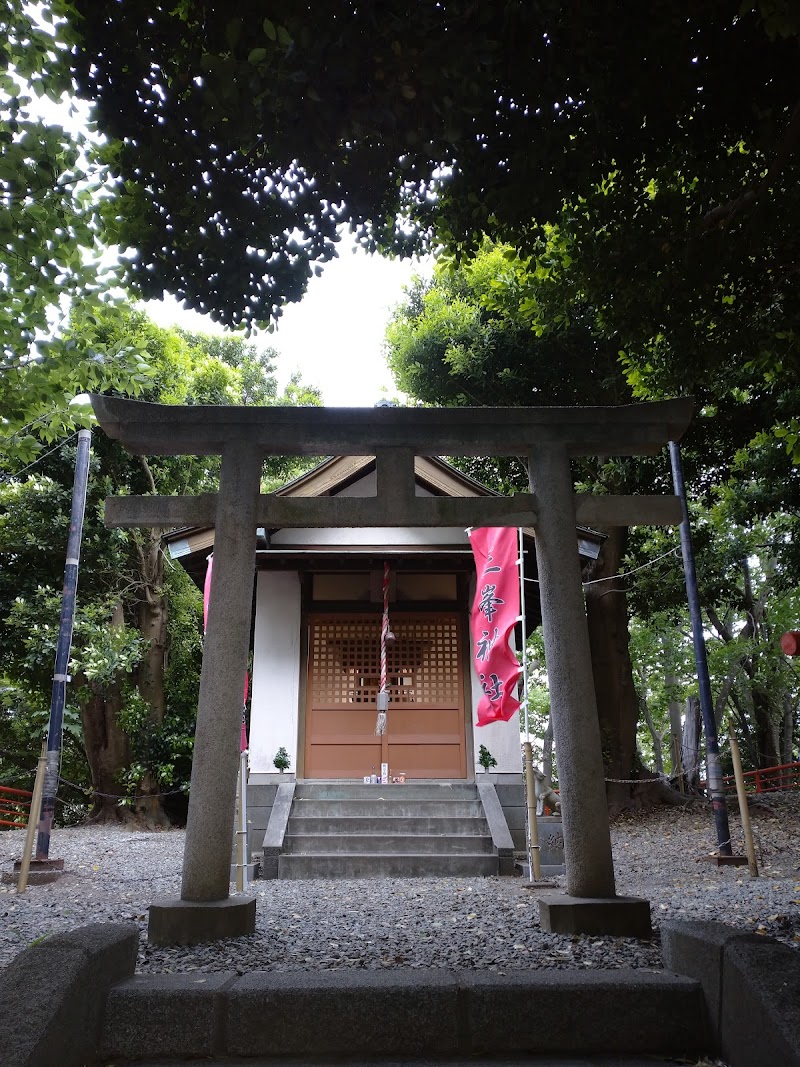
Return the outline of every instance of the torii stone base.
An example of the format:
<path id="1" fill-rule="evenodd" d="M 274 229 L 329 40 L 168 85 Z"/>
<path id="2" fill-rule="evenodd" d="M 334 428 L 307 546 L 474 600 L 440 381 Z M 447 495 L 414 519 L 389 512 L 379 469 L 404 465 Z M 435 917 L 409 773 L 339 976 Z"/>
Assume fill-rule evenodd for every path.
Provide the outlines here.
<path id="1" fill-rule="evenodd" d="M 197 902 L 176 898 L 165 898 L 153 901 L 149 908 L 148 941 L 155 945 L 189 945 L 231 937 L 243 936 L 255 933 L 256 917 L 256 901 L 253 895 L 235 895 L 222 900 Z"/>
<path id="2" fill-rule="evenodd" d="M 541 928 L 546 932 L 571 935 L 582 934 L 593 936 L 600 935 L 648 939 L 652 937 L 650 905 L 646 899 L 630 897 L 592 898 L 571 896 L 567 894 L 554 894 L 541 897 L 538 902 Z"/>

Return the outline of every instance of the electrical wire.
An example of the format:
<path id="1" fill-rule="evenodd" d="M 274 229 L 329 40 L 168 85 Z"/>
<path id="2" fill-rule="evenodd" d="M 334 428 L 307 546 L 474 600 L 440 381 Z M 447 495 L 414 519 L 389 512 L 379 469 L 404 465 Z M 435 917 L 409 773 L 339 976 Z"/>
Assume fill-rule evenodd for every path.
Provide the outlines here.
<path id="1" fill-rule="evenodd" d="M 10 473 L 3 472 L 0 476 L 0 481 L 7 482 L 17 478 L 26 471 L 37 465 L 50 455 L 64 447 L 72 440 L 78 436 L 78 430 L 48 451 L 40 455 L 33 461 L 18 471 Z"/>
<path id="2" fill-rule="evenodd" d="M 584 587 L 610 581 L 620 578 L 625 578 L 629 576 L 652 566 L 664 559 L 680 551 L 680 545 L 675 547 L 647 562 L 635 568 L 609 576 L 580 583 Z M 540 584 L 538 579 L 530 577 L 524 577 L 525 581 L 532 582 L 536 584 Z"/>

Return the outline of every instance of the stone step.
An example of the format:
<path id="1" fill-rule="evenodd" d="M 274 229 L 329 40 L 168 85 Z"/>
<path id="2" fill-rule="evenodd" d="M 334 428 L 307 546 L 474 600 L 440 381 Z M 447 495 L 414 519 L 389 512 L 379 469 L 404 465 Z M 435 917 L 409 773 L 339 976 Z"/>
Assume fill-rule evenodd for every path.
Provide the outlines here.
<path id="1" fill-rule="evenodd" d="M 488 827 L 484 817 L 399 817 L 394 815 L 378 816 L 352 816 L 348 815 L 325 817 L 308 816 L 304 814 L 291 815 L 288 822 L 288 834 L 383 834 L 396 831 L 405 834 L 440 834 L 445 835 L 488 834 Z"/>
<path id="2" fill-rule="evenodd" d="M 340 833 L 299 834 L 291 833 L 285 838 L 284 853 L 295 855 L 316 855 L 330 853 L 342 853 L 355 854 L 372 851 L 378 854 L 425 854 L 429 856 L 436 854 L 453 855 L 484 853 L 494 854 L 491 836 L 476 834 L 449 835 L 437 834 L 405 834 L 399 831 L 389 834 L 362 834 L 346 836 Z"/>
<path id="3" fill-rule="evenodd" d="M 632 1057 L 582 1055 L 565 1057 L 543 1056 L 525 1056 L 523 1065 L 518 1057 L 504 1058 L 436 1058 L 434 1065 L 429 1059 L 403 1060 L 399 1063 L 389 1062 L 383 1057 L 365 1059 L 361 1056 L 319 1060 L 315 1058 L 311 1067 L 396 1067 L 687 1067 L 686 1058 L 677 1059 L 662 1056 Z M 136 1067 L 175 1067 L 177 1062 L 186 1067 L 243 1067 L 244 1061 L 238 1058 L 232 1059 L 150 1060 L 136 1060 Z M 247 1067 L 277 1067 L 273 1058 L 247 1058 Z M 306 1067 L 303 1063 L 293 1067 Z"/>
<path id="4" fill-rule="evenodd" d="M 369 799 L 375 796 L 394 797 L 399 795 L 408 799 L 474 799 L 477 795 L 477 788 L 474 783 L 462 782 L 455 783 L 423 782 L 415 782 L 402 785 L 382 784 L 370 785 L 359 783 L 333 783 L 301 782 L 296 784 L 295 799 L 320 799 L 324 800 Z"/>
<path id="5" fill-rule="evenodd" d="M 424 971 L 397 967 L 384 971 L 274 972 L 137 975 L 112 987 L 105 1004 L 101 1063 L 212 1058 L 252 1063 L 254 1058 L 280 1063 L 338 1062 L 364 1065 L 381 1061 L 473 1063 L 492 1057 L 496 1065 L 506 1058 L 521 1064 L 537 1063 L 531 1056 L 565 1057 L 562 1066 L 590 1063 L 593 1056 L 620 1056 L 619 1067 L 643 1056 L 684 1057 L 691 1063 L 711 1051 L 701 987 L 696 981 L 666 972 L 522 970 L 501 974 L 484 971 Z"/>
<path id="6" fill-rule="evenodd" d="M 424 853 L 354 853 L 330 853 L 309 854 L 285 853 L 278 858 L 278 877 L 282 879 L 354 879 L 380 877 L 474 877 L 498 876 L 499 871 L 498 856 L 490 853 L 464 853 L 451 855 Z"/>
<path id="7" fill-rule="evenodd" d="M 409 799 L 405 797 L 398 799 L 374 796 L 368 799 L 327 800 L 296 798 L 292 808 L 292 816 L 337 817 L 347 816 L 374 817 L 409 817 L 420 818 L 427 817 L 470 818 L 483 817 L 483 810 L 479 800 L 441 800 Z"/>

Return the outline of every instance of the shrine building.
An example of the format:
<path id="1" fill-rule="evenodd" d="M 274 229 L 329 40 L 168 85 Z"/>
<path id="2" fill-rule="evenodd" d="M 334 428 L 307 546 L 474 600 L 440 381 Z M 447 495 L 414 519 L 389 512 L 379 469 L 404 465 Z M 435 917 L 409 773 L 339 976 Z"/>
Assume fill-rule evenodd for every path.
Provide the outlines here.
<path id="1" fill-rule="evenodd" d="M 289 821 L 299 810 L 359 810 L 388 789 L 363 783 L 387 768 L 392 799 L 429 815 L 447 813 L 448 806 L 431 807 L 432 798 L 447 797 L 459 812 L 491 789 L 496 795 L 494 818 L 502 820 L 516 851 L 526 848 L 519 718 L 477 726 L 475 712 L 481 693 L 469 646 L 469 618 L 476 585 L 475 567 L 466 529 L 448 527 L 258 529 L 252 637 L 252 679 L 249 724 L 248 844 L 250 856 L 260 856 L 272 815 L 273 863 L 266 857 L 261 871 L 276 874 L 280 857 L 303 846 L 292 842 Z M 277 491 L 280 497 L 375 497 L 377 484 L 375 456 L 329 458 Z M 414 460 L 415 495 L 419 497 L 497 497 L 494 492 L 439 458 L 418 456 Z M 214 548 L 213 526 L 178 529 L 166 537 L 168 548 L 202 588 L 207 558 Z M 385 565 L 387 570 L 391 638 L 387 646 L 389 704 L 385 734 L 375 734 Z M 340 862 L 293 864 L 309 874 L 280 874 L 288 877 L 380 871 L 364 857 L 359 870 Z M 603 535 L 579 527 L 575 533 L 582 563 L 598 557 Z M 526 632 L 541 622 L 536 581 L 526 582 Z M 413 867 L 395 857 L 394 873 L 447 873 L 453 867 L 442 860 Z M 524 531 L 526 577 L 537 578 L 533 530 Z M 457 873 L 498 873 L 484 861 L 471 867 L 463 856 Z M 487 774 L 476 760 L 482 744 L 498 763 Z M 273 762 L 280 748 L 288 754 L 290 769 L 279 773 Z M 454 823 L 433 824 L 427 826 L 442 838 Z M 276 807 L 279 785 L 288 798 Z M 403 848 L 432 847 L 409 840 Z M 280 871 L 293 868 L 283 858 Z M 324 829 L 319 817 L 311 829 Z M 383 839 L 381 848 L 398 846 Z M 395 818 L 395 833 L 404 830 Z"/>

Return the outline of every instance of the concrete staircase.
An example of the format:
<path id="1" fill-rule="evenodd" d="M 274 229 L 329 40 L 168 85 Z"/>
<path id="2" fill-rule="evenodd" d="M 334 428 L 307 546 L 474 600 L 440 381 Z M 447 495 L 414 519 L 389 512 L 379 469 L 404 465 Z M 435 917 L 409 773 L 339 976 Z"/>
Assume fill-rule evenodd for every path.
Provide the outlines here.
<path id="1" fill-rule="evenodd" d="M 299 783 L 296 788 L 278 866 L 279 879 L 444 876 L 491 876 L 500 873 L 500 860 L 476 785 L 465 783 L 410 783 L 403 785 L 372 785 L 341 783 Z"/>

